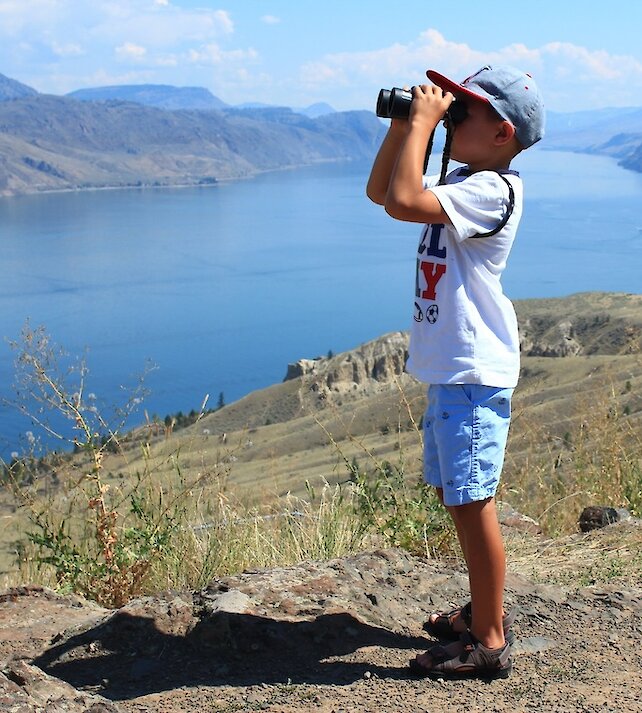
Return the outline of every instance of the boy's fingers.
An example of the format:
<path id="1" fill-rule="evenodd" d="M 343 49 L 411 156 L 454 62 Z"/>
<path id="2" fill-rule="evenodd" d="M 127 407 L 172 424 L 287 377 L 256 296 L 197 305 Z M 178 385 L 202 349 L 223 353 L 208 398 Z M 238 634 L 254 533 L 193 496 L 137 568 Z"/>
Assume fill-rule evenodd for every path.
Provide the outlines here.
<path id="1" fill-rule="evenodd" d="M 424 84 L 420 85 L 416 85 L 413 89 L 413 93 L 417 94 L 421 93 L 427 95 L 429 94 L 439 99 L 445 99 L 451 102 L 455 99 L 453 94 L 447 91 L 445 91 L 440 87 L 436 85 L 429 85 Z"/>

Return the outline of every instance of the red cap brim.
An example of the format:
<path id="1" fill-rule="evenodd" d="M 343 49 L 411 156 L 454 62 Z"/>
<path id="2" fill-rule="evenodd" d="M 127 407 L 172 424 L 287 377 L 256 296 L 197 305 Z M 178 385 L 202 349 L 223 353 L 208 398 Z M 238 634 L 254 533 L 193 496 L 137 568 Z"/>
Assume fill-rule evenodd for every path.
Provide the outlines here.
<path id="1" fill-rule="evenodd" d="M 486 103 L 490 103 L 487 98 L 471 91 L 464 86 L 456 82 L 433 70 L 427 70 L 426 74 L 429 79 L 435 84 L 446 91 L 450 92 L 456 96 L 462 96 L 478 100 Z"/>

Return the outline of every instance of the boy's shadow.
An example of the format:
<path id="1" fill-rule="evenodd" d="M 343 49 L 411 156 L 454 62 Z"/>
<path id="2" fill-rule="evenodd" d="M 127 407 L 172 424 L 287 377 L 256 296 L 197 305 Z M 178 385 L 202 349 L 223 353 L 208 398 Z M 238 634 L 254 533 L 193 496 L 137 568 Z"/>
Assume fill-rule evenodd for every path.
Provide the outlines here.
<path id="1" fill-rule="evenodd" d="M 158 632 L 153 619 L 118 611 L 104 623 L 53 646 L 33 662 L 49 674 L 66 681 L 75 687 L 93 690 L 112 700 L 124 700 L 183 686 L 218 685 L 247 686 L 261 684 L 311 683 L 316 684 L 347 684 L 359 679 L 367 672 L 390 678 L 407 678 L 407 669 L 352 662 L 325 660 L 352 653 L 361 647 L 372 646 L 401 649 L 422 649 L 430 642 L 425 638 L 398 634 L 379 627 L 365 624 L 346 612 L 318 616 L 311 621 L 286 621 L 248 614 L 218 612 L 201 620 L 185 637 Z"/>

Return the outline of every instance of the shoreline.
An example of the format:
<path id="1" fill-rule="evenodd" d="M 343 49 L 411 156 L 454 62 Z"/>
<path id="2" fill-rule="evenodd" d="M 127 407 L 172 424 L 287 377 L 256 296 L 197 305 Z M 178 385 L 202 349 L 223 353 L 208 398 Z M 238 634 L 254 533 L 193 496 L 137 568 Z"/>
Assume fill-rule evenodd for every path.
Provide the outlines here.
<path id="1" fill-rule="evenodd" d="M 95 192 L 102 191 L 165 189 L 214 188 L 221 185 L 254 179 L 265 174 L 287 171 L 293 171 L 317 165 L 337 163 L 352 163 L 357 159 L 345 158 L 336 158 L 334 159 L 320 159 L 306 163 L 287 165 L 266 169 L 254 171 L 245 175 L 223 178 L 216 178 L 212 181 L 185 183 L 165 183 L 161 184 L 143 183 L 139 185 L 131 184 L 113 184 L 97 186 L 84 186 L 38 189 L 19 191 L 0 191 L 0 199 L 28 196 L 73 193 Z"/>

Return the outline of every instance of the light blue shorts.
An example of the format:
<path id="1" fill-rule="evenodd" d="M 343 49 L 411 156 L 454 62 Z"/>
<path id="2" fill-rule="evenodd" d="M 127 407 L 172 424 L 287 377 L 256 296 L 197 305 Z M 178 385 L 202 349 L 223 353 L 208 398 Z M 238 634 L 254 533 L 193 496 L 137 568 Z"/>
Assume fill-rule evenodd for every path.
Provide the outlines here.
<path id="1" fill-rule="evenodd" d="M 497 489 L 502 468 L 510 422 L 512 388 L 501 388 L 472 384 L 449 384 L 445 385 L 430 385 L 428 389 L 428 405 L 423 420 L 424 440 L 424 479 L 429 485 L 443 489 L 444 505 L 456 506 L 493 497 Z"/>

